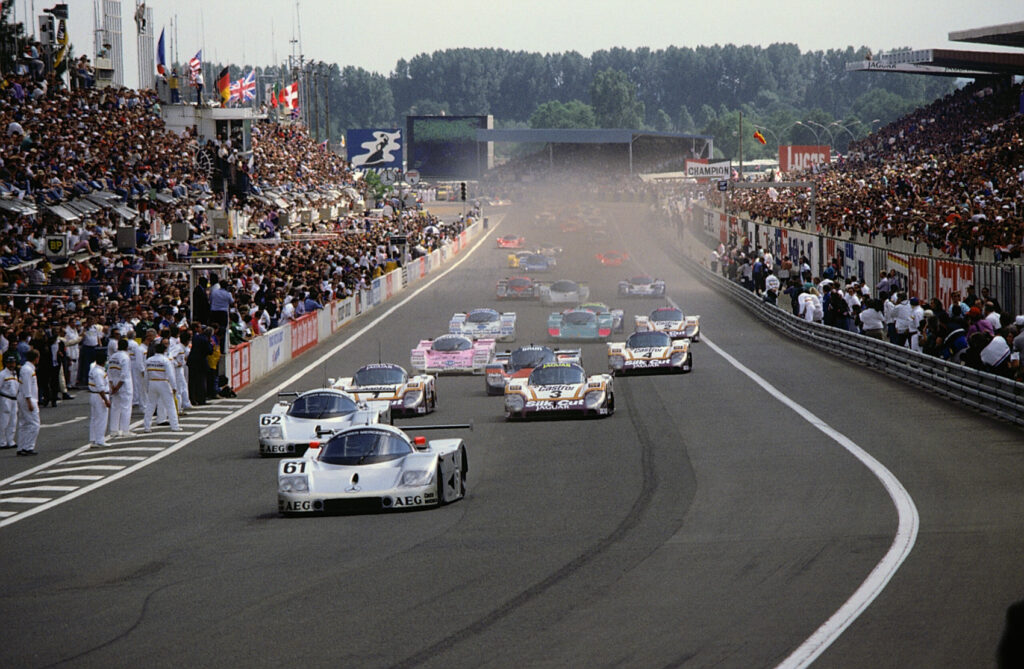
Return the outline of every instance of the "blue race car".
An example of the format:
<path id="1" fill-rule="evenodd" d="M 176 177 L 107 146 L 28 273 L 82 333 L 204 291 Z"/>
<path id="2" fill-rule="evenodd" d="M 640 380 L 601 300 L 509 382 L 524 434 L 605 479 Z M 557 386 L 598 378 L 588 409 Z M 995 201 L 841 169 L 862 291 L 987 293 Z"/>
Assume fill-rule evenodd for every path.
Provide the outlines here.
<path id="1" fill-rule="evenodd" d="M 606 340 L 612 333 L 614 325 L 614 315 L 610 313 L 596 313 L 589 309 L 580 307 L 549 315 L 548 323 L 548 333 L 550 338 L 556 340 Z"/>
<path id="2" fill-rule="evenodd" d="M 538 253 L 534 253 L 519 258 L 517 268 L 523 272 L 548 272 L 552 270 L 556 263 L 555 258 Z"/>

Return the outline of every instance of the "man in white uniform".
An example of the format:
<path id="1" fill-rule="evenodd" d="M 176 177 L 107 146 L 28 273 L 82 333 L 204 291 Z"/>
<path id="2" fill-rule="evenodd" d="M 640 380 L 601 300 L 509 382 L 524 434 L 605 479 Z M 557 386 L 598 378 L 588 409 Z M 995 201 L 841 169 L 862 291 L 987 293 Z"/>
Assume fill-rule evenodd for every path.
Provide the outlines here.
<path id="1" fill-rule="evenodd" d="M 30 349 L 26 355 L 26 361 L 22 366 L 19 373 L 20 382 L 18 400 L 19 417 L 17 435 L 18 456 L 33 456 L 37 455 L 35 448 L 40 428 L 40 421 L 39 392 L 36 371 L 36 364 L 39 359 L 39 352 L 35 349 Z"/>
<path id="2" fill-rule="evenodd" d="M 64 329 L 64 333 L 65 347 L 68 360 L 68 383 L 73 386 L 76 384 L 78 377 L 78 368 L 80 352 L 79 347 L 82 339 L 79 329 L 81 324 L 79 319 L 75 318 L 73 322 L 69 322 Z"/>
<path id="3" fill-rule="evenodd" d="M 118 350 L 110 359 L 108 367 L 108 380 L 111 386 L 110 430 L 112 435 L 119 436 L 131 436 L 130 426 L 133 394 L 133 387 L 132 364 L 128 351 L 129 341 L 123 338 L 118 341 Z"/>
<path id="4" fill-rule="evenodd" d="M 154 333 L 151 337 L 155 337 L 155 331 L 149 330 L 146 334 L 145 338 L 141 343 L 135 342 L 133 346 L 134 338 L 129 342 L 129 349 L 133 363 L 132 367 L 133 379 L 134 402 L 145 414 L 147 406 L 148 396 L 146 392 L 145 379 L 145 371 L 148 346 L 151 339 L 150 331 Z"/>
<path id="5" fill-rule="evenodd" d="M 155 354 L 146 359 L 145 377 L 147 388 L 147 404 L 144 414 L 144 432 L 149 433 L 151 429 L 152 418 L 158 407 L 164 410 L 169 420 L 171 431 L 181 431 L 175 406 L 175 393 L 171 382 L 174 373 L 171 361 L 164 355 L 166 351 L 166 344 L 159 342 L 154 347 Z"/>
<path id="6" fill-rule="evenodd" d="M 174 366 L 174 385 L 177 392 L 179 416 L 192 406 L 189 401 L 187 380 L 185 374 L 187 367 L 187 347 L 189 339 L 187 331 L 181 333 L 179 338 L 179 328 L 174 324 L 170 328 L 170 343 L 167 354 Z"/>
<path id="7" fill-rule="evenodd" d="M 18 391 L 20 383 L 17 366 L 17 356 L 13 351 L 3 355 L 4 368 L 0 372 L 0 449 L 9 449 L 16 447 L 17 407 Z"/>
<path id="8" fill-rule="evenodd" d="M 110 398 L 110 387 L 105 366 L 107 358 L 107 352 L 105 348 L 96 348 L 94 362 L 91 364 L 88 377 L 90 400 L 90 424 L 89 429 L 90 447 L 106 447 L 106 433 L 109 420 Z"/>

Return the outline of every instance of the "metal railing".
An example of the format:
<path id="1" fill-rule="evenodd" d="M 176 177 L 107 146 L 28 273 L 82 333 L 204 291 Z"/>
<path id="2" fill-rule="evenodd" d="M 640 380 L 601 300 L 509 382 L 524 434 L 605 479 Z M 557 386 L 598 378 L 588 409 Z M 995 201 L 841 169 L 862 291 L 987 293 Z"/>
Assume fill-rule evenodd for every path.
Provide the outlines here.
<path id="1" fill-rule="evenodd" d="M 715 273 L 681 252 L 679 257 L 684 264 L 694 270 L 701 279 L 748 308 L 758 317 L 789 336 L 826 352 L 835 354 L 966 405 L 980 412 L 998 417 L 1018 425 L 1024 425 L 1024 384 L 869 337 L 818 323 L 808 322 L 777 306 L 766 303 L 751 291 Z"/>

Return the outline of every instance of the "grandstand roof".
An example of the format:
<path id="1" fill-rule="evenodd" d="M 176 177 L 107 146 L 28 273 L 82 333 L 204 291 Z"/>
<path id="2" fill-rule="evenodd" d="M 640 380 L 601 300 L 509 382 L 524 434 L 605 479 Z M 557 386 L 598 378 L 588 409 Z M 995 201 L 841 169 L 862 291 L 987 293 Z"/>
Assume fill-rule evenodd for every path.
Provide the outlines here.
<path id="1" fill-rule="evenodd" d="M 1024 49 L 1024 21 L 979 28 L 956 31 L 952 31 L 948 35 L 949 41 L 967 42 L 1014 47 Z"/>

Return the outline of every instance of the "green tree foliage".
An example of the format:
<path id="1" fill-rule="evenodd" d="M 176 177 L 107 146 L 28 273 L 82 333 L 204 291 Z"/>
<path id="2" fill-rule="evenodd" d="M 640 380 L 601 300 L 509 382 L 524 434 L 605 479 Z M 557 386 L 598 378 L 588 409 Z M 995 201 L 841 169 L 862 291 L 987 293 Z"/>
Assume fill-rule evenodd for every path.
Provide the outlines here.
<path id="1" fill-rule="evenodd" d="M 16 3 L 8 1 L 3 3 L 2 9 L 0 9 L 0 69 L 5 73 L 12 71 L 19 53 L 19 48 L 23 43 L 25 36 L 24 25 L 20 23 L 11 23 L 11 17 Z"/>
<path id="2" fill-rule="evenodd" d="M 639 128 L 642 124 L 644 116 L 644 104 L 637 99 L 637 88 L 624 72 L 608 69 L 595 75 L 591 88 L 591 98 L 598 126 L 604 128 Z"/>
<path id="3" fill-rule="evenodd" d="M 564 104 L 556 100 L 541 104 L 529 118 L 529 127 L 534 128 L 592 128 L 596 127 L 595 113 L 591 107 L 575 99 Z"/>
<path id="4" fill-rule="evenodd" d="M 369 72 L 361 68 L 347 66 L 339 71 L 335 64 L 330 68 L 328 89 L 333 133 L 335 128 L 361 128 L 391 126 L 395 121 L 396 117 L 393 94 L 386 78 L 379 74 Z"/>

